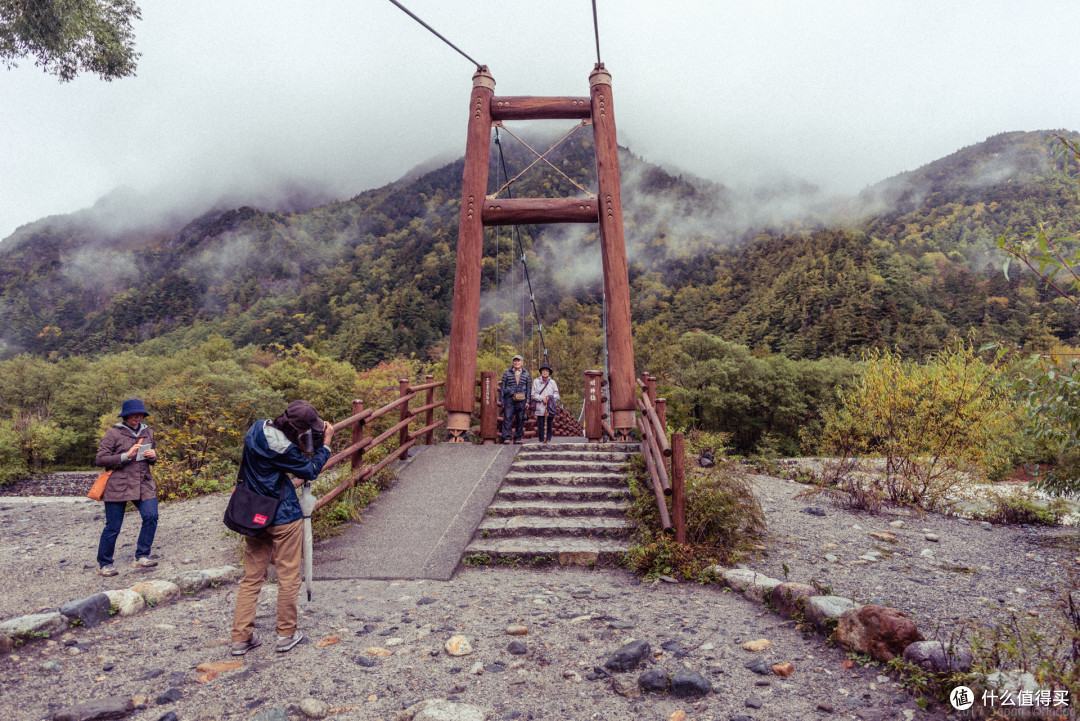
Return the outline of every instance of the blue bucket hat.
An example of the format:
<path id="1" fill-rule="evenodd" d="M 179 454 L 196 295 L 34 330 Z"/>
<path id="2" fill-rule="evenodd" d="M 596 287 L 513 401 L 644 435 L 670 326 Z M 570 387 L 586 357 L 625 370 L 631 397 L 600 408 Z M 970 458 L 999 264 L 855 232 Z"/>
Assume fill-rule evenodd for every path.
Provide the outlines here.
<path id="1" fill-rule="evenodd" d="M 119 417 L 124 418 L 130 415 L 142 413 L 140 414 L 149 415 L 142 401 L 138 399 L 128 399 L 123 401 Z"/>

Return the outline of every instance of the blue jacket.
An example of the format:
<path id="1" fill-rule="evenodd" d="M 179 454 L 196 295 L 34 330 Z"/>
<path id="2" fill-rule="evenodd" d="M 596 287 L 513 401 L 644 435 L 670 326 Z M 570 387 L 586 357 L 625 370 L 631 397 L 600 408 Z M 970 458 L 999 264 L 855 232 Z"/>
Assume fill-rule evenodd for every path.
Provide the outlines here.
<path id="1" fill-rule="evenodd" d="M 526 402 L 531 386 L 530 372 L 523 367 L 520 376 L 520 382 L 515 384 L 514 379 L 514 372 L 512 368 L 506 370 L 503 375 L 502 380 L 502 396 L 505 404 L 509 402 L 509 397 L 516 393 L 522 393 L 526 394 Z"/>
<path id="2" fill-rule="evenodd" d="M 296 491 L 286 474 L 290 474 L 305 480 L 315 480 L 330 456 L 330 449 L 325 445 L 317 449 L 310 460 L 281 431 L 273 426 L 269 420 L 258 420 L 251 426 L 245 438 L 238 478 L 247 483 L 250 489 L 262 495 L 277 497 L 281 490 L 279 483 L 286 483 L 286 491 L 270 526 L 276 526 L 302 519 L 302 513 Z"/>

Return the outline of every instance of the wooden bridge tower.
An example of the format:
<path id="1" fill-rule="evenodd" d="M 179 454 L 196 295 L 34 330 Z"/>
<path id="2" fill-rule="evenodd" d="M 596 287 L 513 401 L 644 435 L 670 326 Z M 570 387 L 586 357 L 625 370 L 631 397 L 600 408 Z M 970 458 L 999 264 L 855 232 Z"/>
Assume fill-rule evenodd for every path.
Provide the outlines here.
<path id="1" fill-rule="evenodd" d="M 635 425 L 636 395 L 628 276 L 621 203 L 621 191 L 611 81 L 611 74 L 598 62 L 589 76 L 590 97 L 495 97 L 495 81 L 485 65 L 474 73 L 468 124 L 445 402 L 448 428 L 454 440 L 460 439 L 469 428 L 475 403 L 483 234 L 485 226 L 556 223 L 599 223 L 605 296 L 607 305 L 606 339 L 609 351 L 608 391 L 612 412 L 611 425 L 617 435 L 627 435 Z M 586 198 L 539 198 L 496 199 L 487 197 L 492 125 L 506 120 L 575 119 L 593 127 L 598 191 Z"/>

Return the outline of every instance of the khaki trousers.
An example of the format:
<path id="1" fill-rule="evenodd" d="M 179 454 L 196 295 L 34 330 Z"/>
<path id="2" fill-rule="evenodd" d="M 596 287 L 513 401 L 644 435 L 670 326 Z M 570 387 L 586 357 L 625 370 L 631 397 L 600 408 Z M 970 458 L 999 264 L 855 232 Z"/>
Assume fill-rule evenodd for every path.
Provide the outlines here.
<path id="1" fill-rule="evenodd" d="M 295 632 L 297 624 L 297 600 L 301 584 L 300 572 L 303 532 L 301 519 L 288 524 L 268 527 L 264 537 L 246 537 L 244 562 L 245 566 L 245 575 L 239 586 L 231 634 L 232 642 L 240 642 L 249 640 L 254 630 L 257 602 L 262 587 L 267 577 L 272 552 L 278 578 L 276 628 L 278 636 L 290 636 Z"/>

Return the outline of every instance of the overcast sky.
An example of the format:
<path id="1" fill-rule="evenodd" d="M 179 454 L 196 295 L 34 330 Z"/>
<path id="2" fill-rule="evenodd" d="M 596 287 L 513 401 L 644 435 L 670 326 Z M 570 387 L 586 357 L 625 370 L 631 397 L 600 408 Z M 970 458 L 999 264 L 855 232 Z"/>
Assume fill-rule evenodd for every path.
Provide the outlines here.
<path id="1" fill-rule="evenodd" d="M 1080 53 L 1075 48 L 1080 9 L 1078 0 L 668 0 L 597 0 L 601 57 L 613 75 L 613 96 L 620 143 L 652 162 L 736 186 L 774 177 L 801 177 L 835 191 L 852 192 L 1004 131 L 1080 127 Z M 181 2 L 142 2 L 143 19 L 134 25 L 141 57 L 137 77 L 107 83 L 89 75 L 64 85 L 26 61 L 17 70 L 0 70 L 0 239 L 25 222 L 86 207 L 121 185 L 155 191 L 169 202 L 275 185 L 284 178 L 325 183 L 342 199 L 392 180 L 434 157 L 449 159 L 463 153 L 473 66 L 386 0 L 287 2 L 276 0 L 185 0 Z M 500 95 L 588 95 L 588 75 L 597 59 L 589 0 L 405 0 L 404 4 L 482 64 L 489 65 Z M 573 122 L 550 121 L 556 131 Z"/>

